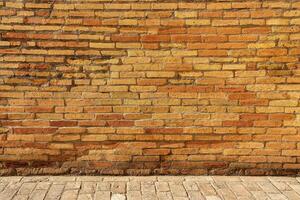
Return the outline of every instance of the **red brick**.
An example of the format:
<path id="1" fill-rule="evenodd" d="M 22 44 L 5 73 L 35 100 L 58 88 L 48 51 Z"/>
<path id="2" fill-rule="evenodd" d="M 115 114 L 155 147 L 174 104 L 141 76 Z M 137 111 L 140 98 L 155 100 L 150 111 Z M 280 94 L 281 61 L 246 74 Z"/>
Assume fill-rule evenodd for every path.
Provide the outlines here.
<path id="1" fill-rule="evenodd" d="M 154 134 L 178 134 L 183 133 L 183 129 L 181 128 L 146 128 L 145 131 L 145 133 Z"/>
<path id="2" fill-rule="evenodd" d="M 209 43 L 210 42 L 216 43 L 217 42 L 224 42 L 228 40 L 227 37 L 228 36 L 222 35 L 210 35 L 208 36 L 202 36 L 202 40 L 201 41 Z"/>
<path id="3" fill-rule="evenodd" d="M 68 127 L 77 126 L 78 122 L 76 121 L 50 121 L 50 126 L 61 127 Z"/>
<path id="4" fill-rule="evenodd" d="M 242 29 L 242 33 L 249 34 L 267 34 L 272 32 L 271 28 L 269 27 L 254 27 L 252 28 L 244 28 Z"/>
<path id="5" fill-rule="evenodd" d="M 278 127 L 282 125 L 282 122 L 281 121 L 271 120 L 262 120 L 260 121 L 254 121 L 254 126 L 263 127 Z"/>
<path id="6" fill-rule="evenodd" d="M 251 11 L 250 13 L 252 18 L 266 18 L 280 16 L 280 12 L 279 12 L 275 10 L 271 10 L 267 9 L 265 10 L 261 10 Z"/>
<path id="7" fill-rule="evenodd" d="M 255 41 L 259 38 L 257 36 L 253 35 L 230 35 L 229 37 L 229 41 Z"/>
<path id="8" fill-rule="evenodd" d="M 266 99 L 244 99 L 246 100 L 241 100 L 240 103 L 242 105 L 254 105 L 259 106 L 268 105 L 268 102 L 270 102 Z"/>
<path id="9" fill-rule="evenodd" d="M 41 113 L 45 113 L 45 112 L 47 113 L 52 112 L 54 111 L 54 107 L 37 106 L 36 106 L 35 107 L 31 107 L 25 108 L 25 111 L 28 112 Z"/>
<path id="10" fill-rule="evenodd" d="M 97 120 L 117 120 L 122 119 L 125 117 L 121 114 L 98 114 L 96 117 Z"/>
<path id="11" fill-rule="evenodd" d="M 295 119 L 295 115 L 293 114 L 270 114 L 269 116 L 270 120 L 291 120 Z"/>
<path id="12" fill-rule="evenodd" d="M 223 126 L 230 126 L 245 127 L 249 127 L 253 126 L 253 122 L 249 121 L 224 121 L 223 124 Z"/>
<path id="13" fill-rule="evenodd" d="M 266 114 L 243 114 L 240 116 L 241 120 L 247 120 L 245 121 L 254 120 L 266 120 L 268 119 L 268 115 Z"/>
<path id="14" fill-rule="evenodd" d="M 193 34 L 201 34 L 199 33 L 206 34 L 216 34 L 217 30 L 217 28 L 213 27 L 191 27 L 187 29 L 188 31 L 188 33 Z"/>
<path id="15" fill-rule="evenodd" d="M 107 121 L 108 126 L 117 127 L 127 127 L 134 126 L 134 121 Z"/>
<path id="16" fill-rule="evenodd" d="M 139 41 L 139 36 L 137 35 L 112 35 L 111 39 L 112 41 L 121 42 L 135 42 Z"/>
<path id="17" fill-rule="evenodd" d="M 145 149 L 143 152 L 144 155 L 168 155 L 170 153 L 170 149 Z"/>
<path id="18" fill-rule="evenodd" d="M 199 41 L 197 42 L 201 41 L 201 36 L 199 35 L 182 34 L 181 34 L 179 35 L 172 35 L 171 38 L 171 42 L 195 42 Z"/>
<path id="19" fill-rule="evenodd" d="M 161 35 L 176 34 L 181 34 L 186 33 L 186 28 L 162 28 L 158 30 L 158 33 Z"/>
<path id="20" fill-rule="evenodd" d="M 225 50 L 200 50 L 199 49 L 198 54 L 201 57 L 216 56 L 222 56 L 220 57 L 228 56 L 228 52 Z"/>
<path id="21" fill-rule="evenodd" d="M 148 78 L 146 79 L 138 79 L 137 81 L 137 85 L 165 85 L 167 81 L 165 80 L 167 79 L 152 79 Z"/>
<path id="22" fill-rule="evenodd" d="M 144 42 L 166 42 L 170 41 L 170 36 L 166 35 L 143 35 L 145 36 L 141 36 L 141 41 Z"/>
<path id="23" fill-rule="evenodd" d="M 102 20 L 90 18 L 85 18 L 87 19 L 83 19 L 82 23 L 83 25 L 96 26 L 102 25 Z"/>
<path id="24" fill-rule="evenodd" d="M 278 56 L 287 55 L 287 50 L 285 49 L 259 49 L 257 53 L 260 56 Z"/>
<path id="25" fill-rule="evenodd" d="M 57 128 L 14 128 L 13 131 L 15 134 L 42 134 L 55 133 L 57 130 Z"/>
<path id="26" fill-rule="evenodd" d="M 254 93 L 231 93 L 233 94 L 229 94 L 228 97 L 230 100 L 238 100 L 243 99 L 248 100 L 246 99 L 251 99 L 255 98 L 256 94 Z"/>

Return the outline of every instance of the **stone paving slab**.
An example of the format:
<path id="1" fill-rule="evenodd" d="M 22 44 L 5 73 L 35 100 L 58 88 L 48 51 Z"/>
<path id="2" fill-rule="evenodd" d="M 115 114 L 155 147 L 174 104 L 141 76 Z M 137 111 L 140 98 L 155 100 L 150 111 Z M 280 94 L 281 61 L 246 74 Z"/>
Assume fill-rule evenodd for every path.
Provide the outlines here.
<path id="1" fill-rule="evenodd" d="M 252 200 L 256 199 L 261 200 L 300 200 L 300 179 L 293 177 L 265 177 L 213 176 L 141 176 L 137 177 L 133 176 L 38 176 L 22 177 L 15 176 L 11 177 L 0 177 L 0 200 Z"/>

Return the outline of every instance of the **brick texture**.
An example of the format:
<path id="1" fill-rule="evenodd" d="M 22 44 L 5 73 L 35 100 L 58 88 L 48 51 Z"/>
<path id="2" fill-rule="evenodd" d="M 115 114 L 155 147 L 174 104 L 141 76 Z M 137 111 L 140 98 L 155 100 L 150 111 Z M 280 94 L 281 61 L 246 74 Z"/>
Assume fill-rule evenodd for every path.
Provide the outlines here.
<path id="1" fill-rule="evenodd" d="M 204 174 L 289 175 L 298 173 L 300 164 L 300 110 L 299 106 L 300 88 L 300 2 L 296 0 L 259 1 L 251 0 L 198 1 L 118 0 L 29 0 L 25 1 L 1 0 L 0 8 L 0 174 L 59 174 L 68 173 L 137 175 L 158 174 Z"/>

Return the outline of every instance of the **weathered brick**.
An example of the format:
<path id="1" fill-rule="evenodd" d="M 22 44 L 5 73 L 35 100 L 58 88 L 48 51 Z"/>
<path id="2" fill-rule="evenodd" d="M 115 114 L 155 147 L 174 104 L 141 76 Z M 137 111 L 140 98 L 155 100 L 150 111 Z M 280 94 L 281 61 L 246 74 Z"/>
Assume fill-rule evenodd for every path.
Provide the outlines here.
<path id="1" fill-rule="evenodd" d="M 160 10 L 173 10 L 177 8 L 178 6 L 178 4 L 176 3 L 153 3 L 151 7 L 153 8 L 151 9 Z"/>
<path id="2" fill-rule="evenodd" d="M 196 11 L 185 12 L 183 11 L 176 11 L 175 13 L 175 17 L 180 18 L 196 18 L 197 16 L 198 15 Z"/>
<path id="3" fill-rule="evenodd" d="M 231 7 L 231 3 L 223 2 L 221 3 L 208 3 L 207 5 L 207 9 L 212 10 L 217 10 L 222 9 L 220 10 L 225 9 L 231 9 L 232 5 Z"/>
<path id="4" fill-rule="evenodd" d="M 298 101 L 292 100 L 273 100 L 271 101 L 270 102 L 270 106 L 285 106 L 287 107 L 296 106 L 298 105 Z"/>
<path id="5" fill-rule="evenodd" d="M 252 28 L 244 28 L 242 29 L 242 33 L 249 34 L 266 34 L 271 32 L 272 31 L 270 27 L 254 27 Z"/>
<path id="6" fill-rule="evenodd" d="M 226 19 L 222 20 L 213 20 L 212 22 L 212 26 L 231 26 L 238 25 L 239 23 L 239 21 L 237 20 L 233 20 Z"/>
<path id="7" fill-rule="evenodd" d="M 166 42 L 170 41 L 170 36 L 166 35 L 143 35 L 145 36 L 141 36 L 141 41 L 144 42 Z"/>
<path id="8" fill-rule="evenodd" d="M 276 174 L 287 173 L 286 169 L 298 169 L 297 150 L 299 146 L 299 100 L 300 96 L 299 45 L 300 3 L 281 0 L 265 1 L 181 2 L 177 1 L 151 2 L 135 2 L 128 0 L 116 2 L 94 0 L 89 2 L 56 2 L 52 5 L 40 2 L 0 2 L 1 29 L 0 88 L 0 139 L 4 147 L 1 151 L 4 171 L 13 166 L 19 166 L 18 161 L 42 160 L 48 163 L 55 161 L 58 166 L 71 166 L 74 171 L 82 170 L 83 163 L 92 171 L 97 167 L 110 167 L 114 173 L 123 174 L 142 168 L 149 173 L 177 173 L 196 174 L 202 172 L 223 174 L 237 171 L 251 175 L 263 168 L 262 173 L 269 174 L 274 173 L 272 167 L 276 167 Z M 59 168 L 44 165 L 37 171 L 45 173 Z M 31 173 L 31 171 L 21 167 L 17 174 Z M 33 161 L 31 168 L 34 174 L 35 166 Z M 157 168 L 163 166 L 163 171 Z"/>
<path id="9" fill-rule="evenodd" d="M 211 24 L 210 20 L 204 19 L 187 19 L 186 21 L 185 19 L 185 24 L 189 26 L 202 26 Z"/>
<path id="10" fill-rule="evenodd" d="M 103 141 L 107 140 L 107 136 L 105 135 L 85 135 L 81 137 L 81 141 L 89 141 L 87 142 L 96 141 Z"/>

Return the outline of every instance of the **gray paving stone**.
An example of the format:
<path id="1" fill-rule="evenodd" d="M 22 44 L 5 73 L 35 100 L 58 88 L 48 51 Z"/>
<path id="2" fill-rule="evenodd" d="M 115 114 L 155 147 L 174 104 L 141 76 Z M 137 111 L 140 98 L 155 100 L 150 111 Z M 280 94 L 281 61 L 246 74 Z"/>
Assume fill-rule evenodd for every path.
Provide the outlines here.
<path id="1" fill-rule="evenodd" d="M 141 177 L 133 176 L 129 177 L 99 176 L 84 176 L 80 177 L 72 176 L 32 176 L 30 177 L 0 177 L 0 200 L 96 200 L 257 200 L 300 200 L 300 183 L 298 178 L 290 177 L 250 177 L 192 176 L 157 176 Z"/>
<path id="2" fill-rule="evenodd" d="M 33 176 L 26 176 L 28 177 L 23 177 L 21 180 L 21 182 L 25 182 L 23 183 L 28 182 L 45 182 L 49 181 L 49 177 L 47 176 L 37 176 L 31 177 Z"/>
<path id="3" fill-rule="evenodd" d="M 213 178 L 215 182 L 239 182 L 241 181 L 240 177 L 236 176 L 229 177 L 223 176 L 212 176 L 212 178 Z"/>
<path id="4" fill-rule="evenodd" d="M 227 184 L 232 192 L 236 195 L 238 199 L 253 199 L 252 196 L 252 195 L 245 187 L 245 186 L 240 183 L 236 182 L 228 182 Z"/>
<path id="5" fill-rule="evenodd" d="M 80 189 L 81 185 L 81 182 L 67 182 L 65 185 L 65 190 L 78 189 Z"/>
<path id="6" fill-rule="evenodd" d="M 125 182 L 128 182 L 130 178 L 131 177 L 123 176 L 107 176 L 103 177 L 103 179 L 104 183 L 105 181 L 114 182 L 123 182 L 121 181 Z"/>
<path id="7" fill-rule="evenodd" d="M 41 200 L 45 198 L 47 191 L 48 190 L 34 190 L 30 195 L 29 200 Z"/>
<path id="8" fill-rule="evenodd" d="M 222 196 L 222 199 L 227 200 L 233 200 L 237 199 L 235 195 L 228 187 L 226 183 L 222 182 L 219 183 L 217 182 L 213 184 L 214 187 L 217 193 L 221 198 Z"/>
<path id="9" fill-rule="evenodd" d="M 77 200 L 93 200 L 93 196 L 95 195 L 91 194 L 80 194 L 79 193 L 78 198 Z"/>
<path id="10" fill-rule="evenodd" d="M 278 190 L 283 191 L 289 191 L 293 189 L 285 182 L 281 182 L 273 181 L 272 183 Z"/>
<path id="11" fill-rule="evenodd" d="M 76 177 L 72 176 L 50 176 L 49 179 L 50 182 L 68 182 L 75 181 L 76 179 Z"/>
<path id="12" fill-rule="evenodd" d="M 96 182 L 83 182 L 82 181 L 81 186 L 79 193 L 82 194 L 91 194 L 95 192 L 97 184 Z"/>
<path id="13" fill-rule="evenodd" d="M 189 199 L 192 200 L 205 200 L 205 199 L 202 195 L 200 191 L 187 191 Z"/>
<path id="14" fill-rule="evenodd" d="M 206 196 L 206 200 L 221 200 L 221 198 L 217 196 Z"/>
<path id="15" fill-rule="evenodd" d="M 297 179 L 299 178 L 293 177 L 288 177 L 280 176 L 276 177 L 275 176 L 271 177 L 265 177 L 272 181 L 283 182 L 297 182 Z"/>
<path id="16" fill-rule="evenodd" d="M 28 195 L 32 192 L 35 187 L 37 183 L 23 183 L 21 187 L 18 192 L 19 195 Z"/>
<path id="17" fill-rule="evenodd" d="M 18 176 L 10 176 L 6 177 L 0 177 L 0 182 L 18 182 L 24 177 Z"/>
<path id="18" fill-rule="evenodd" d="M 52 184 L 52 185 L 49 189 L 48 193 L 46 195 L 45 200 L 56 200 L 60 199 L 62 193 L 64 188 L 64 185 L 60 184 L 62 185 L 56 184 Z"/>
<path id="19" fill-rule="evenodd" d="M 15 195 L 13 198 L 13 200 L 28 200 L 29 196 L 27 195 Z"/>
<path id="20" fill-rule="evenodd" d="M 156 191 L 161 192 L 166 192 L 170 190 L 168 182 L 157 182 L 155 183 Z"/>
<path id="21" fill-rule="evenodd" d="M 140 191 L 141 187 L 141 183 L 138 181 L 133 180 L 128 182 L 127 183 L 127 191 Z"/>
<path id="22" fill-rule="evenodd" d="M 110 187 L 110 183 L 108 182 L 98 182 L 96 187 L 96 191 L 109 191 L 111 186 Z"/>
<path id="23" fill-rule="evenodd" d="M 289 184 L 289 185 L 294 191 L 300 195 L 300 183 L 297 184 L 293 183 L 294 184 Z"/>
<path id="24" fill-rule="evenodd" d="M 286 196 L 282 194 L 269 194 L 270 198 L 270 199 L 275 200 L 288 200 Z"/>
<path id="25" fill-rule="evenodd" d="M 5 188 L 7 186 L 8 182 L 0 182 L 0 192 L 2 192 Z"/>
<path id="26" fill-rule="evenodd" d="M 126 195 L 127 196 L 127 200 L 141 200 L 142 198 L 141 192 L 139 191 L 128 191 Z"/>
<path id="27" fill-rule="evenodd" d="M 126 200 L 126 196 L 123 194 L 113 194 L 111 198 L 111 200 Z"/>
<path id="28" fill-rule="evenodd" d="M 158 181 L 174 182 L 180 182 L 184 181 L 185 177 L 184 179 L 184 176 L 158 176 Z"/>
<path id="29" fill-rule="evenodd" d="M 184 179 L 187 181 L 193 181 L 201 183 L 207 183 L 214 182 L 214 179 L 210 176 L 186 176 Z"/>
<path id="30" fill-rule="evenodd" d="M 35 190 L 46 190 L 47 191 L 51 185 L 51 182 L 38 182 L 35 188 Z"/>
<path id="31" fill-rule="evenodd" d="M 173 198 L 178 197 L 187 197 L 187 194 L 185 189 L 182 184 L 171 183 L 170 185 L 169 183 L 170 187 L 170 188 Z"/>
<path id="32" fill-rule="evenodd" d="M 213 196 L 217 194 L 213 186 L 209 183 L 197 183 L 199 188 L 201 192 L 205 197 L 209 196 Z"/>
<path id="33" fill-rule="evenodd" d="M 241 183 L 247 188 L 247 190 L 251 192 L 252 191 L 261 191 L 261 187 L 259 187 L 259 185 L 255 182 L 245 182 Z"/>
<path id="34" fill-rule="evenodd" d="M 269 181 L 268 177 L 262 176 L 241 176 L 240 179 L 244 182 L 267 182 Z"/>
<path id="35" fill-rule="evenodd" d="M 299 200 L 300 199 L 300 195 L 295 192 L 296 191 L 290 190 L 292 191 L 283 191 L 283 194 L 290 200 Z"/>
<path id="36" fill-rule="evenodd" d="M 103 177 L 99 176 L 78 176 L 80 177 L 76 177 L 76 181 L 84 181 L 82 182 L 86 181 L 90 182 L 94 181 L 99 182 L 97 181 L 102 181 L 103 179 Z"/>
<path id="37" fill-rule="evenodd" d="M 130 177 L 129 178 L 130 182 L 132 181 L 147 182 L 153 182 L 157 181 L 157 177 L 155 176 L 132 176 Z"/>
<path id="38" fill-rule="evenodd" d="M 184 181 L 183 184 L 184 186 L 187 191 L 192 191 L 199 190 L 199 189 L 196 182 L 192 181 Z"/>
<path id="39" fill-rule="evenodd" d="M 111 190 L 113 193 L 120 194 L 125 194 L 126 190 L 126 182 L 122 182 L 116 181 L 118 182 L 112 182 L 111 185 Z"/>
<path id="40" fill-rule="evenodd" d="M 10 182 L 0 194 L 0 199 L 11 200 L 18 192 L 18 191 L 22 184 L 20 183 Z"/>
<path id="41" fill-rule="evenodd" d="M 147 195 L 145 194 L 151 195 L 156 193 L 155 187 L 154 183 L 150 182 L 142 182 L 141 185 L 141 191 L 144 196 L 144 194 Z"/>
<path id="42" fill-rule="evenodd" d="M 187 197 L 173 197 L 174 200 L 189 200 L 189 198 Z"/>
<path id="43" fill-rule="evenodd" d="M 270 194 L 275 193 L 280 193 L 280 191 L 270 182 L 262 182 L 257 184 L 262 188 L 263 191 L 267 193 L 272 193 Z"/>
<path id="44" fill-rule="evenodd" d="M 110 200 L 111 195 L 110 191 L 96 191 L 95 193 L 94 200 Z"/>
<path id="45" fill-rule="evenodd" d="M 63 192 L 61 198 L 61 200 L 74 200 L 78 198 L 78 190 L 67 190 Z"/>
<path id="46" fill-rule="evenodd" d="M 262 191 L 254 191 L 250 193 L 253 195 L 254 199 L 269 200 L 270 199 L 268 195 L 264 192 Z"/>
<path id="47" fill-rule="evenodd" d="M 159 200 L 172 200 L 173 199 L 172 196 L 171 192 L 157 192 L 157 196 Z"/>

